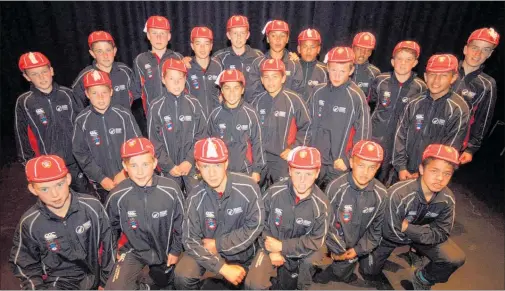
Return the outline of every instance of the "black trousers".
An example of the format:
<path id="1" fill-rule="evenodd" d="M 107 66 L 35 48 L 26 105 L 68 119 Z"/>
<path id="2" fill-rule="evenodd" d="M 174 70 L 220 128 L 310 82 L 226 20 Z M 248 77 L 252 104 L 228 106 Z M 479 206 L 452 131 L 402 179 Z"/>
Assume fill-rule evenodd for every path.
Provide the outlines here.
<path id="1" fill-rule="evenodd" d="M 430 262 L 420 270 L 431 286 L 436 283 L 445 283 L 456 270 L 464 264 L 466 257 L 463 251 L 450 239 L 442 243 L 433 245 L 412 244 L 418 253 L 429 258 Z M 368 262 L 364 264 L 360 271 L 362 271 L 364 275 L 371 276 L 376 276 L 381 272 L 385 263 L 395 248 L 402 245 L 383 239 L 380 244 L 367 258 Z"/>

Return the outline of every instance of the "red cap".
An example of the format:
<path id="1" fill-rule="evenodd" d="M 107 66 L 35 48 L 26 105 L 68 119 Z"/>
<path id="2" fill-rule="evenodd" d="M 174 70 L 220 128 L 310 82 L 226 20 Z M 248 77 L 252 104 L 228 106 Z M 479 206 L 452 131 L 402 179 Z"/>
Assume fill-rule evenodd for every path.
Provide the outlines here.
<path id="1" fill-rule="evenodd" d="M 191 42 L 196 38 L 206 38 L 211 40 L 212 42 L 213 38 L 213 34 L 212 30 L 207 27 L 194 27 L 191 32 L 191 37 L 190 35 Z"/>
<path id="2" fill-rule="evenodd" d="M 453 147 L 440 144 L 431 144 L 426 147 L 426 148 L 423 153 L 422 160 L 424 160 L 427 158 L 432 157 L 437 159 L 441 159 L 454 164 L 459 165 L 459 152 L 454 148 Z"/>
<path id="3" fill-rule="evenodd" d="M 467 41 L 467 43 L 469 43 L 473 40 L 480 40 L 488 42 L 496 46 L 499 42 L 500 36 L 493 28 L 480 28 L 482 29 L 475 30 L 470 36 Z"/>
<path id="4" fill-rule="evenodd" d="M 320 34 L 317 30 L 308 28 L 310 29 L 303 30 L 299 35 L 298 38 L 298 43 L 299 45 L 302 41 L 306 41 L 311 40 L 316 41 L 320 43 L 322 42 Z"/>
<path id="5" fill-rule="evenodd" d="M 249 23 L 247 17 L 240 15 L 235 15 L 231 17 L 230 17 L 227 22 L 227 31 L 233 28 L 238 27 L 246 27 L 248 31 L 249 29 Z"/>
<path id="6" fill-rule="evenodd" d="M 222 86 L 223 83 L 230 82 L 241 82 L 244 87 L 245 85 L 245 78 L 242 72 L 236 69 L 227 69 L 229 70 L 222 71 L 218 77 L 216 83 L 217 85 Z"/>
<path id="7" fill-rule="evenodd" d="M 393 51 L 393 56 L 394 56 L 396 52 L 402 49 L 409 49 L 415 51 L 416 55 L 416 58 L 418 58 L 420 54 L 420 48 L 419 44 L 414 41 L 409 41 L 409 40 L 407 41 L 402 41 L 398 43 L 395 47 Z"/>
<path id="8" fill-rule="evenodd" d="M 222 163 L 228 160 L 228 150 L 226 145 L 221 139 L 212 137 L 210 138 L 202 139 L 196 142 L 194 148 L 194 156 L 195 160 L 207 163 Z"/>
<path id="9" fill-rule="evenodd" d="M 102 41 L 107 41 L 112 42 L 112 45 L 115 46 L 115 43 L 112 37 L 108 32 L 102 31 L 95 31 L 91 33 L 88 38 L 88 44 L 91 49 L 93 43 L 95 42 Z"/>
<path id="10" fill-rule="evenodd" d="M 285 65 L 282 60 L 276 59 L 265 59 L 261 64 L 261 69 L 260 67 L 261 72 L 270 71 L 277 71 L 282 73 L 285 74 L 286 70 Z"/>
<path id="11" fill-rule="evenodd" d="M 458 62 L 457 58 L 454 55 L 450 54 L 441 54 L 439 55 L 435 55 L 431 56 L 427 63 L 426 70 L 428 72 L 447 72 L 452 71 L 457 72 Z"/>
<path id="12" fill-rule="evenodd" d="M 376 40 L 374 35 L 372 33 L 368 32 L 359 32 L 354 38 L 352 44 L 352 46 L 356 46 L 368 49 L 374 49 L 376 44 Z"/>
<path id="13" fill-rule="evenodd" d="M 162 16 L 152 16 L 150 17 L 149 17 L 145 25 L 144 32 L 147 33 L 147 30 L 150 28 L 154 28 L 166 30 L 170 31 L 171 27 L 170 28 L 170 23 L 168 19 Z"/>
<path id="14" fill-rule="evenodd" d="M 32 159 L 27 162 L 25 167 L 25 171 L 28 182 L 32 182 L 37 183 L 53 181 L 64 177 L 68 172 L 68 170 L 63 159 L 58 156 L 54 155 L 42 155 Z"/>
<path id="15" fill-rule="evenodd" d="M 306 169 L 316 169 L 321 167 L 321 159 L 320 152 L 316 148 L 312 147 L 299 146 L 290 151 L 287 160 L 289 166 L 293 168 Z"/>
<path id="16" fill-rule="evenodd" d="M 324 63 L 328 63 L 332 62 L 339 63 L 354 62 L 355 55 L 352 49 L 348 47 L 335 47 L 326 54 L 324 61 Z"/>
<path id="17" fill-rule="evenodd" d="M 84 88 L 86 89 L 93 86 L 104 85 L 111 87 L 112 87 L 112 83 L 109 77 L 108 73 L 97 70 L 92 70 L 85 74 L 83 82 L 84 84 Z"/>
<path id="18" fill-rule="evenodd" d="M 372 141 L 366 140 L 361 140 L 355 144 L 352 150 L 352 156 L 356 156 L 361 159 L 373 162 L 379 162 L 379 163 L 383 161 L 384 155 L 383 148 L 378 144 Z"/>
<path id="19" fill-rule="evenodd" d="M 147 153 L 151 153 L 154 157 L 155 156 L 155 152 L 154 147 L 150 140 L 146 138 L 142 137 L 136 137 L 128 140 L 122 144 L 121 149 L 121 158 L 127 158 L 140 155 Z"/>
<path id="20" fill-rule="evenodd" d="M 271 21 L 268 21 L 263 30 L 262 33 L 267 35 L 271 32 L 274 31 L 278 31 L 285 32 L 289 34 L 289 27 L 287 23 L 287 22 L 280 20 L 275 20 Z"/>
<path id="21" fill-rule="evenodd" d="M 18 65 L 20 70 L 23 72 L 24 70 L 29 69 L 35 68 L 48 65 L 50 66 L 50 62 L 46 56 L 39 52 L 30 52 L 24 54 L 20 57 Z"/>
<path id="22" fill-rule="evenodd" d="M 171 58 L 169 58 L 163 63 L 162 68 L 162 73 L 163 77 L 166 73 L 166 72 L 168 69 L 175 70 L 182 72 L 186 74 L 187 73 L 187 69 L 183 61 L 177 59 Z"/>

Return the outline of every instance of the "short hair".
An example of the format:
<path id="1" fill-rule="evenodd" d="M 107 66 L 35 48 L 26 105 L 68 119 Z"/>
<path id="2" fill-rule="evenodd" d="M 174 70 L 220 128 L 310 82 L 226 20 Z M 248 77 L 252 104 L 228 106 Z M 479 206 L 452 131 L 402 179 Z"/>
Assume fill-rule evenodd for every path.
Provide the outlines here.
<path id="1" fill-rule="evenodd" d="M 114 42 L 110 41 L 107 41 L 104 40 L 100 41 L 96 41 L 91 44 L 91 50 L 95 49 L 94 48 L 94 45 L 99 42 L 106 42 L 110 44 L 114 49 L 115 47 L 115 46 Z"/>

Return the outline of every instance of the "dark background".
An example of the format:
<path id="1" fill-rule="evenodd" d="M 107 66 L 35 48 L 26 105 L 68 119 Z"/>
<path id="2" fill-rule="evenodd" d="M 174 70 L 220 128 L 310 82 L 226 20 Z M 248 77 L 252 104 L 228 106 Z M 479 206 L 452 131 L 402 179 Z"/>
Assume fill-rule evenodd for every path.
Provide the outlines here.
<path id="1" fill-rule="evenodd" d="M 462 49 L 472 30 L 483 27 L 494 27 L 502 36 L 502 40 L 486 64 L 486 72 L 497 80 L 498 98 L 493 122 L 504 119 L 504 102 L 502 96 L 504 92 L 505 8 L 503 2 L 285 2 L 274 2 L 4 2 L 0 4 L 1 12 L 0 47 L 1 53 L 0 100 L 1 124 L 0 165 L 11 164 L 15 159 L 15 148 L 13 115 L 16 98 L 28 89 L 29 85 L 20 73 L 17 67 L 19 56 L 27 51 L 40 51 L 50 59 L 55 71 L 55 81 L 62 85 L 70 86 L 79 71 L 92 61 L 88 52 L 87 37 L 93 30 L 105 30 L 110 32 L 115 39 L 118 49 L 116 60 L 131 65 L 136 55 L 149 49 L 149 44 L 142 30 L 148 17 L 156 14 L 168 17 L 172 26 L 172 38 L 169 47 L 185 55 L 190 55 L 189 37 L 191 28 L 200 25 L 209 26 L 215 32 L 214 51 L 228 45 L 225 33 L 226 21 L 232 14 L 243 14 L 248 16 L 251 26 L 250 45 L 265 51 L 266 43 L 261 31 L 267 21 L 273 19 L 283 19 L 289 23 L 291 31 L 289 49 L 296 52 L 297 36 L 300 31 L 309 27 L 318 29 L 323 38 L 320 60 L 328 50 L 337 45 L 350 45 L 353 37 L 359 31 L 368 30 L 375 34 L 378 43 L 370 61 L 384 71 L 391 70 L 390 63 L 391 52 L 397 42 L 406 39 L 415 40 L 421 44 L 421 55 L 417 69 L 421 77 L 427 60 L 433 53 L 448 52 L 463 58 Z M 471 165 L 463 167 L 460 175 L 477 185 L 486 185 L 503 203 L 503 157 L 498 156 L 503 146 L 503 127 L 498 127 L 495 134 L 487 140 Z M 138 104 L 134 104 L 135 110 L 139 109 Z"/>

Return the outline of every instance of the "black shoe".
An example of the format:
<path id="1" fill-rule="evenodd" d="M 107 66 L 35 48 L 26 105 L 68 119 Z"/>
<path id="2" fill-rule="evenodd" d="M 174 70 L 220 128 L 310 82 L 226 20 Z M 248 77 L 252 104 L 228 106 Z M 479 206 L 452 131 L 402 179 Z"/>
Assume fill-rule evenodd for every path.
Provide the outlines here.
<path id="1" fill-rule="evenodd" d="M 318 270 L 314 276 L 313 279 L 313 283 L 326 284 L 333 280 L 331 279 L 334 277 L 332 272 L 330 268 L 327 268 L 323 270 L 319 269 Z"/>
<path id="2" fill-rule="evenodd" d="M 419 276 L 421 275 L 419 269 L 416 269 L 413 276 L 412 283 L 415 291 L 416 290 L 431 290 L 431 285 L 424 282 L 423 281 Z"/>

